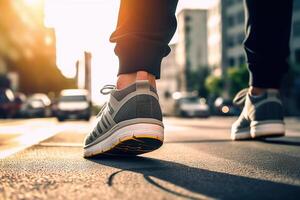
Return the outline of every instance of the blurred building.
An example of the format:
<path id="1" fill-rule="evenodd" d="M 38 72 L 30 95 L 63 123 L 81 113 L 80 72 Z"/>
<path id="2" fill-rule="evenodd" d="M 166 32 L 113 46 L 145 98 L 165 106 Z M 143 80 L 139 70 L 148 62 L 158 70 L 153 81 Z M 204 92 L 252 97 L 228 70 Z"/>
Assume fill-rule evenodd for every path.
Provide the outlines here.
<path id="1" fill-rule="evenodd" d="M 182 82 L 181 81 L 180 85 L 181 90 L 189 90 L 189 75 L 198 71 L 202 67 L 208 66 L 208 57 L 207 34 L 207 10 L 197 9 L 183 9 L 178 15 L 178 44 L 176 48 L 176 61 L 178 65 L 179 69 L 182 73 L 184 77 L 181 78 Z"/>
<path id="2" fill-rule="evenodd" d="M 77 87 L 81 89 L 85 89 L 89 91 L 89 96 L 91 93 L 91 64 L 92 54 L 89 52 L 84 52 L 84 53 L 81 59 L 78 60 L 75 65 L 76 65 L 76 74 L 75 78 L 77 85 Z"/>
<path id="3" fill-rule="evenodd" d="M 223 63 L 222 64 L 223 59 L 223 55 L 225 52 L 223 46 L 222 40 L 223 36 L 222 25 L 222 9 L 221 0 L 217 0 L 217 3 L 212 7 L 208 10 L 207 30 L 208 34 L 207 36 L 208 42 L 208 64 L 211 68 L 212 69 L 212 73 L 216 76 L 221 76 Z"/>
<path id="4" fill-rule="evenodd" d="M 291 59 L 292 63 L 300 64 L 300 1 L 298 0 L 294 0 L 293 15 L 293 25 L 291 37 L 291 44 L 290 42 L 291 50 Z"/>
<path id="5" fill-rule="evenodd" d="M 207 33 L 207 10 L 199 9 L 184 9 L 178 15 L 178 43 L 170 45 L 172 51 L 167 57 L 163 59 L 161 70 L 161 79 L 157 82 L 157 86 L 161 104 L 163 109 L 163 113 L 168 114 L 173 112 L 175 100 L 171 96 L 176 92 L 184 92 L 194 90 L 191 86 L 191 81 L 193 74 L 199 73 L 202 68 L 206 68 L 208 65 L 208 56 Z M 199 83 L 200 80 L 195 80 Z M 201 77 L 204 79 L 207 77 Z"/>
<path id="6" fill-rule="evenodd" d="M 14 88 L 15 89 L 25 93 L 44 92 L 42 93 L 54 92 L 59 93 L 60 90 L 65 88 L 74 87 L 74 83 L 73 80 L 65 78 L 58 69 L 56 65 L 56 39 L 54 29 L 45 27 L 44 22 L 44 0 L 36 1 L 32 4 L 27 1 L 20 1 L 0 0 L 0 11 L 1 15 L 0 20 L 0 73 L 8 74 Z"/>
<path id="7" fill-rule="evenodd" d="M 243 48 L 243 41 L 245 37 L 245 16 L 243 0 L 221 0 L 222 11 L 221 12 L 223 21 L 222 22 L 222 31 L 224 32 L 223 37 L 222 48 L 226 51 L 223 51 L 224 55 L 223 60 L 223 67 L 228 67 L 239 66 L 245 64 L 245 56 Z"/>
<path id="8" fill-rule="evenodd" d="M 85 89 L 89 91 L 89 96 L 91 93 L 91 64 L 92 54 L 89 52 L 84 52 L 85 68 Z"/>
<path id="9" fill-rule="evenodd" d="M 217 0 L 215 5 L 208 10 L 208 21 L 207 25 L 208 29 L 208 50 L 209 66 L 214 68 L 213 73 L 218 76 L 224 73 L 228 67 L 232 67 L 239 66 L 245 64 L 245 56 L 243 48 L 243 41 L 245 37 L 245 30 L 244 26 L 245 22 L 245 14 L 244 9 L 243 0 Z"/>
<path id="10" fill-rule="evenodd" d="M 157 85 L 158 93 L 162 107 L 162 112 L 165 113 L 170 113 L 173 108 L 172 94 L 177 91 L 181 90 L 180 88 L 182 87 L 181 83 L 185 81 L 185 80 L 184 76 L 181 76 L 182 74 L 179 69 L 176 60 L 175 56 L 176 54 L 176 44 L 172 44 L 171 46 L 170 44 L 171 52 L 168 56 L 163 59 L 161 67 L 161 76 L 160 80 L 157 81 Z"/>
<path id="11" fill-rule="evenodd" d="M 289 114 L 296 115 L 300 116 L 300 78 L 299 73 L 297 73 L 298 70 L 300 66 L 300 1 L 296 0 L 293 1 L 294 4 L 293 7 L 293 23 L 291 37 L 290 46 L 291 52 L 290 56 L 291 62 L 291 71 L 293 75 L 292 76 L 288 76 L 289 81 L 285 81 L 288 83 L 292 80 L 292 85 L 288 85 L 286 86 L 291 88 L 289 95 L 289 90 L 285 90 L 283 91 L 287 91 L 287 98 L 283 99 L 285 100 L 286 110 Z"/>

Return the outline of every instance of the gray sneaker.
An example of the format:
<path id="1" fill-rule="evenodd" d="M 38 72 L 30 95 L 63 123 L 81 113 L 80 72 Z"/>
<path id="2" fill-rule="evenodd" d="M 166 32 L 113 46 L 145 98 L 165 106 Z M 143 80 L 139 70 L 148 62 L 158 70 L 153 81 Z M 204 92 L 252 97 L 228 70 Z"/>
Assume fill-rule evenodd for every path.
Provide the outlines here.
<path id="1" fill-rule="evenodd" d="M 146 153 L 157 149 L 162 145 L 164 136 L 164 127 L 162 121 L 162 115 L 158 97 L 156 90 L 150 85 L 148 81 L 138 81 L 122 90 L 118 90 L 114 87 L 109 85 L 104 87 L 101 91 L 102 94 L 110 94 L 109 100 L 101 110 L 98 115 L 97 125 L 85 139 L 84 153 L 84 157 L 89 157 L 97 155 L 136 155 Z"/>
<path id="2" fill-rule="evenodd" d="M 233 123 L 231 131 L 231 136 L 232 140 L 241 140 L 254 138 L 267 137 L 277 137 L 285 135 L 285 130 L 283 108 L 282 104 L 278 90 L 268 89 L 265 93 L 259 96 L 251 96 L 248 92 L 248 90 L 244 90 L 239 93 L 238 94 L 234 101 L 239 101 L 244 103 L 244 107 L 242 112 L 237 121 Z"/>

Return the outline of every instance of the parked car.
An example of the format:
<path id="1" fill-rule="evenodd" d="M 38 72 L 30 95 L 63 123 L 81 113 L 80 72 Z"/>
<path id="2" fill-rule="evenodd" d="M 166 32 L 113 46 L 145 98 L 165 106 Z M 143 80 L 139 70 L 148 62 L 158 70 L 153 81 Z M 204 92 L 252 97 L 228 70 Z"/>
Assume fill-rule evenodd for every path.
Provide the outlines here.
<path id="1" fill-rule="evenodd" d="M 14 117 L 19 118 L 17 117 L 22 117 L 21 112 L 22 106 L 26 101 L 26 95 L 20 92 L 16 92 L 15 95 L 15 100 L 14 100 L 17 111 Z"/>
<path id="2" fill-rule="evenodd" d="M 42 93 L 37 93 L 32 95 L 31 95 L 22 106 L 21 111 L 22 112 L 20 112 L 23 117 L 47 117 L 51 116 L 51 109 L 50 104 L 51 106 L 51 101 L 47 95 Z"/>
<path id="3" fill-rule="evenodd" d="M 237 116 L 241 113 L 241 109 L 237 106 L 235 106 L 232 102 L 232 100 L 221 98 L 223 97 L 219 97 L 215 100 L 214 105 L 214 111 L 216 115 L 229 116 Z"/>
<path id="4" fill-rule="evenodd" d="M 1 88 L 0 91 L 0 117 L 3 118 L 11 118 L 15 116 L 18 110 L 18 107 L 15 101 L 15 96 L 12 90 L 7 88 Z"/>
<path id="5" fill-rule="evenodd" d="M 87 90 L 79 89 L 69 89 L 67 90 L 63 90 L 61 93 L 59 98 L 57 102 L 53 107 L 53 112 L 54 110 L 55 115 L 59 121 L 63 121 L 67 119 L 83 119 L 88 121 L 89 120 L 91 116 L 92 104 L 89 98 L 89 94 Z"/>
<path id="6" fill-rule="evenodd" d="M 34 99 L 42 101 L 45 106 L 47 107 L 51 105 L 51 101 L 47 95 L 42 93 L 36 93 L 32 95 L 31 94 L 30 99 Z"/>
<path id="7" fill-rule="evenodd" d="M 197 96 L 185 96 L 187 97 L 182 97 L 177 100 L 176 105 L 176 112 L 178 116 L 185 117 L 202 117 L 206 118 L 210 116 L 210 112 L 209 107 L 206 103 L 206 101 L 204 98 L 200 98 Z"/>

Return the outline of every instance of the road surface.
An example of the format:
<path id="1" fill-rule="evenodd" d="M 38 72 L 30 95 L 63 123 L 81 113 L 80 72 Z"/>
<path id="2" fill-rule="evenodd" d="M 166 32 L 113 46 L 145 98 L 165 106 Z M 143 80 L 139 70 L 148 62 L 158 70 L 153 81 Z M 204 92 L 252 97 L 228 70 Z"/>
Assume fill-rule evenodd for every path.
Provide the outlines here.
<path id="1" fill-rule="evenodd" d="M 6 121 L 0 121 L 0 199 L 300 199 L 300 119 L 287 119 L 287 137 L 256 141 L 232 142 L 229 137 L 229 130 L 234 118 L 221 118 L 213 117 L 208 119 L 189 119 L 165 118 L 165 145 L 158 150 L 135 158 L 118 158 L 84 159 L 82 155 L 82 142 L 85 135 L 93 126 L 95 119 L 90 122 L 74 121 L 60 123 L 53 119 L 37 119 Z"/>

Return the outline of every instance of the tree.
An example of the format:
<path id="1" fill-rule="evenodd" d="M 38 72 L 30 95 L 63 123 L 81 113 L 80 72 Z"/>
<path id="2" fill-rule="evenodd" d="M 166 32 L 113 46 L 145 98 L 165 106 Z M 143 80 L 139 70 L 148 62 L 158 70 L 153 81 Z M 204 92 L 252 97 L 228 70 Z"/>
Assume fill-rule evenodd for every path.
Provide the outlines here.
<path id="1" fill-rule="evenodd" d="M 228 68 L 226 72 L 228 84 L 228 92 L 230 97 L 233 98 L 236 94 L 238 92 L 242 89 L 246 88 L 248 87 L 249 79 L 249 73 L 247 68 L 246 65 L 242 65 L 238 67 L 232 67 Z"/>
<path id="2" fill-rule="evenodd" d="M 199 68 L 199 69 L 187 72 L 187 86 L 189 91 L 197 91 L 200 96 L 203 97 L 207 97 L 208 93 L 208 91 L 206 87 L 205 86 L 205 81 L 206 79 L 209 75 L 210 71 L 208 67 L 204 66 L 200 67 Z"/>
<path id="3" fill-rule="evenodd" d="M 44 27 L 43 22 L 43 9 L 40 9 L 39 18 L 34 17 L 33 13 L 25 6 L 23 5 L 23 1 L 0 0 L 0 11 L 1 15 L 0 22 L 0 57 L 6 64 L 8 71 L 13 71 L 18 73 L 19 77 L 19 91 L 26 93 L 45 92 L 43 93 L 53 92 L 57 93 L 64 88 L 72 88 L 76 87 L 75 80 L 65 78 L 57 67 L 55 60 L 55 35 L 54 30 Z M 21 12 L 17 12 L 16 5 L 22 8 Z M 49 37 L 52 42 L 46 42 Z M 23 20 L 24 16 L 26 16 L 26 20 Z"/>
<path id="4" fill-rule="evenodd" d="M 211 97 L 215 97 L 224 95 L 224 91 L 228 94 L 229 98 L 233 98 L 237 92 L 238 92 L 242 89 L 248 87 L 249 73 L 247 69 L 246 65 L 243 65 L 239 67 L 232 67 L 228 68 L 223 76 L 224 77 L 217 77 L 213 75 L 208 76 L 205 81 L 205 86 Z"/>
<path id="5" fill-rule="evenodd" d="M 222 79 L 223 78 L 219 77 L 213 75 L 211 75 L 207 77 L 205 81 L 205 86 L 211 97 L 216 97 L 221 95 L 223 90 L 223 84 L 224 84 Z"/>

